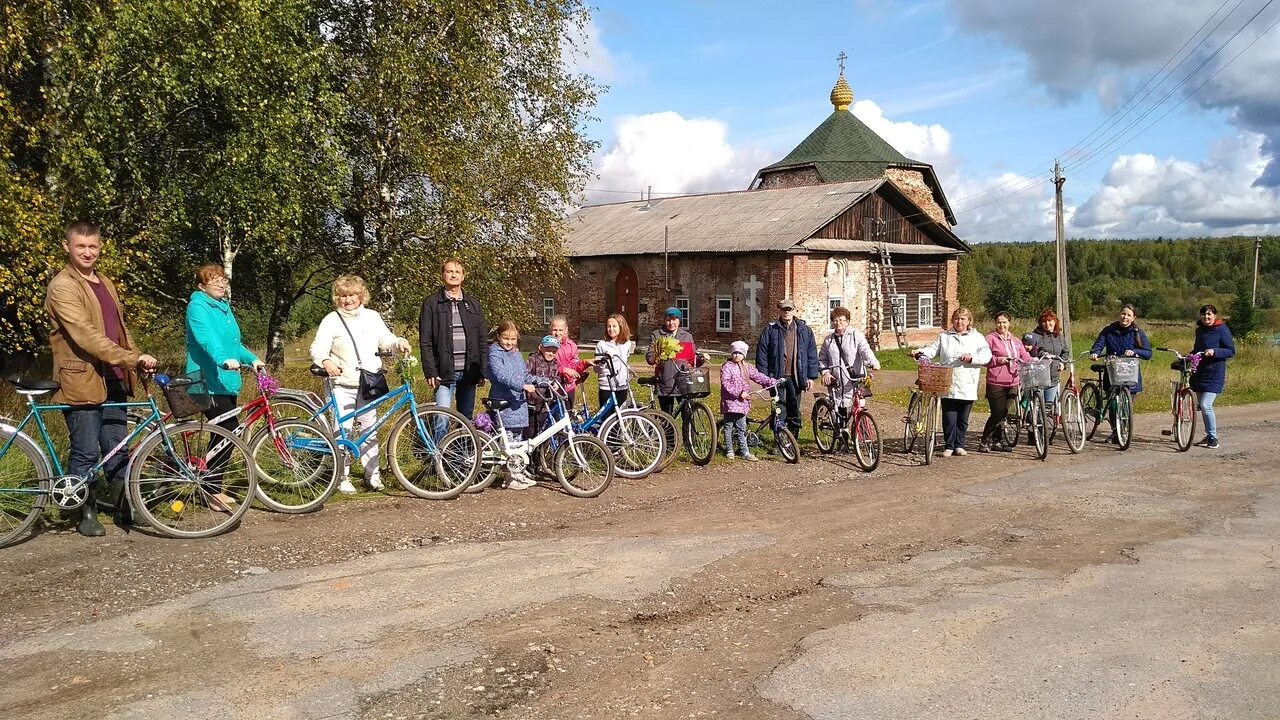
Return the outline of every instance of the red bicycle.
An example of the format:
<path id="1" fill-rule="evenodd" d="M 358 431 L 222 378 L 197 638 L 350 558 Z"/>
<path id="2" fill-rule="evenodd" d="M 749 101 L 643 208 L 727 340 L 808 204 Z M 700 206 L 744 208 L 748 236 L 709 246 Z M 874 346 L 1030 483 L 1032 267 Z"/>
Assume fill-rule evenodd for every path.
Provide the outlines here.
<path id="1" fill-rule="evenodd" d="M 1179 452 L 1185 452 L 1191 447 L 1196 425 L 1196 414 L 1197 400 L 1194 392 L 1190 387 L 1190 376 L 1196 372 L 1203 353 L 1192 353 L 1185 356 L 1170 348 L 1155 348 L 1161 351 L 1172 353 L 1176 358 L 1170 367 L 1179 373 L 1179 379 L 1171 381 L 1171 410 L 1173 417 L 1172 430 L 1161 431 L 1164 436 L 1172 435 Z"/>
<path id="2" fill-rule="evenodd" d="M 832 368 L 833 394 L 815 393 L 816 398 L 811 414 L 815 442 L 820 452 L 827 454 L 838 451 L 848 452 L 851 442 L 859 467 L 866 472 L 874 471 L 879 465 L 883 447 L 877 424 L 867 406 L 867 399 L 870 395 L 871 373 L 864 376 L 849 376 L 846 367 Z M 852 392 L 852 399 L 848 407 L 840 400 L 848 392 Z"/>

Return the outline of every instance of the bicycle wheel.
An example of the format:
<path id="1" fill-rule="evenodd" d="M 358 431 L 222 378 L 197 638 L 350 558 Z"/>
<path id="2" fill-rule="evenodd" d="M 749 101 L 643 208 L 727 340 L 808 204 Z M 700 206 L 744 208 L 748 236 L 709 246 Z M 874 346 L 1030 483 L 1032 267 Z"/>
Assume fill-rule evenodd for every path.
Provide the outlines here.
<path id="1" fill-rule="evenodd" d="M 23 536 L 41 515 L 48 499 L 49 484 L 52 471 L 49 461 L 33 442 L 24 435 L 18 435 L 15 431 L 0 427 L 0 447 L 9 447 L 0 460 L 0 547 L 10 544 Z"/>
<path id="2" fill-rule="evenodd" d="M 833 416 L 833 402 L 828 398 L 824 397 L 815 401 L 811 414 L 811 419 L 815 444 L 821 453 L 828 454 L 834 451 L 836 442 L 837 430 Z"/>
<path id="3" fill-rule="evenodd" d="M 675 460 L 683 445 L 682 438 L 675 419 L 671 415 L 656 409 L 646 409 L 641 412 L 653 421 L 664 432 L 664 456 L 653 472 L 660 472 L 664 470 Z"/>
<path id="4" fill-rule="evenodd" d="M 776 448 L 780 456 L 789 464 L 798 464 L 800 457 L 798 444 L 794 435 L 788 428 L 781 428 L 774 431 Z"/>
<path id="5" fill-rule="evenodd" d="M 1101 390 L 1097 383 L 1091 381 L 1085 383 L 1081 391 L 1081 396 L 1083 419 L 1087 426 L 1087 439 L 1092 440 L 1098 428 L 1105 416 L 1106 410 Z"/>
<path id="6" fill-rule="evenodd" d="M 904 420 L 904 435 L 903 452 L 909 454 L 914 450 L 915 443 L 925 430 L 925 419 L 924 414 L 926 406 L 924 395 L 918 392 L 913 392 L 909 404 Z"/>
<path id="7" fill-rule="evenodd" d="M 591 498 L 599 496 L 608 486 L 612 480 L 615 471 L 612 454 L 604 443 L 594 436 L 577 434 L 571 437 L 556 451 L 554 463 L 557 479 L 565 490 L 574 497 Z"/>
<path id="8" fill-rule="evenodd" d="M 1049 429 L 1048 418 L 1043 396 L 1037 392 L 1032 398 L 1030 414 L 1029 430 L 1033 437 L 1034 445 L 1038 459 L 1044 461 L 1047 457 L 1049 437 Z"/>
<path id="9" fill-rule="evenodd" d="M 631 479 L 643 478 L 652 473 L 663 459 L 665 448 L 664 433 L 652 419 L 639 412 L 614 413 L 600 428 L 599 436 L 614 455 L 615 473 L 621 477 Z"/>
<path id="10" fill-rule="evenodd" d="M 683 424 L 683 438 L 691 460 L 695 465 L 704 466 L 710 462 L 717 443 L 714 419 L 710 411 L 704 404 L 697 401 L 689 403 L 686 418 Z"/>
<path id="11" fill-rule="evenodd" d="M 478 493 L 490 487 L 497 479 L 504 466 L 502 445 L 499 437 L 479 432 L 480 448 L 478 455 L 479 470 L 475 478 L 465 488 L 465 493 Z M 449 447 L 456 442 L 471 442 L 466 433 L 459 429 L 450 433 L 440 444 L 443 454 L 453 454 Z M 543 467 L 537 451 L 549 447 L 551 443 L 545 443 L 536 449 L 531 461 L 534 469 L 539 470 Z M 547 468 L 551 467 L 548 459 Z"/>
<path id="12" fill-rule="evenodd" d="M 319 509 L 335 491 L 341 479 L 341 460 L 339 450 L 332 438 L 323 428 L 309 421 L 276 419 L 274 433 L 267 426 L 258 431 L 249 442 L 249 450 L 257 475 L 255 495 L 260 502 L 272 511 L 292 514 L 305 513 Z"/>
<path id="13" fill-rule="evenodd" d="M 924 444 L 924 464 L 930 465 L 935 453 L 937 426 L 940 403 L 936 395 L 930 395 L 927 404 L 926 414 L 924 418 L 924 425 L 925 431 L 922 436 Z"/>
<path id="14" fill-rule="evenodd" d="M 853 432 L 855 456 L 859 465 L 863 471 L 868 472 L 874 471 L 878 467 L 883 448 L 882 441 L 878 431 L 878 426 L 872 415 L 866 412 L 859 412 L 855 418 Z"/>
<path id="15" fill-rule="evenodd" d="M 1000 427 L 1001 437 L 1004 444 L 1008 447 L 1013 448 L 1017 446 L 1025 412 L 1026 411 L 1020 398 L 1014 405 L 1013 409 L 1007 414 Z"/>
<path id="16" fill-rule="evenodd" d="M 475 480 L 480 469 L 478 449 L 480 445 L 479 437 L 472 424 L 452 409 L 436 406 L 423 406 L 418 409 L 416 417 L 411 413 L 404 413 L 394 421 L 388 437 L 388 449 L 392 472 L 404 489 L 417 497 L 441 500 L 451 499 L 461 493 Z M 446 449 L 442 441 L 452 433 L 456 433 Z"/>
<path id="17" fill-rule="evenodd" d="M 1173 434 L 1177 448 L 1181 452 L 1188 451 L 1192 444 L 1196 424 L 1194 395 L 1188 390 L 1181 390 L 1175 395 L 1174 404 L 1174 415 Z"/>
<path id="18" fill-rule="evenodd" d="M 249 450 L 237 436 L 222 427 L 198 422 L 189 422 L 165 427 L 147 437 L 130 456 L 129 490 L 133 512 L 139 514 L 158 532 L 169 537 L 191 539 L 216 536 L 235 527 L 247 511 L 255 494 L 256 472 Z"/>
<path id="19" fill-rule="evenodd" d="M 275 396 L 269 402 L 272 413 L 277 422 L 283 420 L 295 420 L 312 421 L 328 432 L 332 432 L 330 418 L 325 414 L 318 414 L 319 409 L 299 399 L 289 397 Z"/>
<path id="20" fill-rule="evenodd" d="M 1085 417 L 1080 398 L 1075 392 L 1065 392 L 1060 401 L 1062 408 L 1061 420 L 1064 432 L 1070 450 L 1074 453 L 1079 453 L 1083 448 L 1085 440 Z"/>
<path id="21" fill-rule="evenodd" d="M 1132 403 L 1132 396 L 1128 388 L 1120 388 L 1113 391 L 1114 401 L 1114 410 L 1116 433 L 1120 449 L 1125 450 L 1129 449 L 1132 441 L 1133 422 Z"/>

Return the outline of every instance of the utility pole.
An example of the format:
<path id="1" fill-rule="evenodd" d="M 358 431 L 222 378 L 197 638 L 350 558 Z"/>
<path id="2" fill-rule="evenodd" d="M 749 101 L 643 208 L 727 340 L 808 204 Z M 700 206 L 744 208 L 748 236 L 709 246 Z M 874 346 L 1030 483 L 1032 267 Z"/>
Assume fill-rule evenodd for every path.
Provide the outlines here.
<path id="1" fill-rule="evenodd" d="M 1067 260 L 1063 206 L 1063 194 L 1062 189 L 1066 179 L 1063 175 L 1060 163 L 1055 161 L 1054 174 L 1055 196 L 1055 224 L 1056 258 L 1057 311 L 1061 325 L 1061 329 L 1069 348 L 1071 341 L 1071 331 L 1069 303 Z"/>
<path id="2" fill-rule="evenodd" d="M 1259 269 L 1259 259 L 1262 240 L 1260 237 L 1255 237 L 1253 280 L 1252 289 L 1252 306 L 1257 308 L 1257 289 Z"/>

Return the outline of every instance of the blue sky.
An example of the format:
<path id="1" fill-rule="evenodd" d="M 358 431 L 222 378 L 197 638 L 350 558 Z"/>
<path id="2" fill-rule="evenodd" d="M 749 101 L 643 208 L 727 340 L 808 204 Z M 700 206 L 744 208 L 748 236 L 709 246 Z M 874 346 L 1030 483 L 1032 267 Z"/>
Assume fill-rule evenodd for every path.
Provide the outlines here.
<path id="1" fill-rule="evenodd" d="M 856 96 L 854 112 L 907 155 L 934 163 L 960 216 L 957 232 L 973 241 L 1050 239 L 1048 170 L 1057 156 L 1068 162 L 1067 194 L 1072 235 L 1133 237 L 1274 232 L 1280 229 L 1280 201 L 1267 179 L 1272 138 L 1280 138 L 1280 30 L 1264 34 L 1280 17 L 1280 5 L 1263 0 L 1123 0 L 1080 0 L 1064 5 L 1032 0 L 940 0 L 917 2 L 618 2 L 596 3 L 580 67 L 608 86 L 589 132 L 601 145 L 591 189 L 616 191 L 695 192 L 745 188 L 757 168 L 783 157 L 832 111 L 827 96 L 837 76 L 836 54 L 847 52 L 846 77 Z M 1084 159 L 1066 152 L 1098 127 L 1170 58 L 1185 60 L 1125 121 L 1151 110 L 1126 139 Z M 592 202 L 625 199 L 617 193 L 591 192 Z M 1138 132 L 1167 111 L 1165 119 Z"/>

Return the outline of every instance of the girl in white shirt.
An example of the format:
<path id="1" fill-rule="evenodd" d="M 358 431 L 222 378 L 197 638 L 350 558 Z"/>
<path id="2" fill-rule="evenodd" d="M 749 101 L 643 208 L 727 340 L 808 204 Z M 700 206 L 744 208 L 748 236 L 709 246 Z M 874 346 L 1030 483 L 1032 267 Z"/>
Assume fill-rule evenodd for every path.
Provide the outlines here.
<path id="1" fill-rule="evenodd" d="M 613 360 L 596 359 L 595 367 L 599 375 L 598 401 L 602 407 L 609 399 L 612 392 L 620 405 L 628 398 L 631 373 L 628 363 L 629 357 L 634 351 L 635 345 L 631 338 L 631 332 L 628 324 L 621 314 L 612 314 L 607 317 L 605 328 L 605 339 L 596 343 L 595 351 L 597 356 L 607 356 Z"/>
<path id="2" fill-rule="evenodd" d="M 377 352 L 395 349 L 405 354 L 411 349 L 405 338 L 394 335 L 378 312 L 364 306 L 370 296 L 362 277 L 344 274 L 336 279 L 333 286 L 332 297 L 336 309 L 322 320 L 310 348 L 312 362 L 323 367 L 327 374 L 339 416 L 346 415 L 365 405 L 358 393 L 360 370 L 377 371 L 383 367 Z M 359 450 L 366 483 L 371 490 L 380 491 L 385 487 L 380 479 L 378 442 L 374 435 Z M 347 456 L 339 491 L 347 495 L 357 492 L 349 479 L 349 456 Z M 369 429 L 377 420 L 376 412 L 371 410 L 356 417 L 361 428 Z M 349 419 L 341 425 L 350 436 L 353 429 L 353 420 Z"/>

